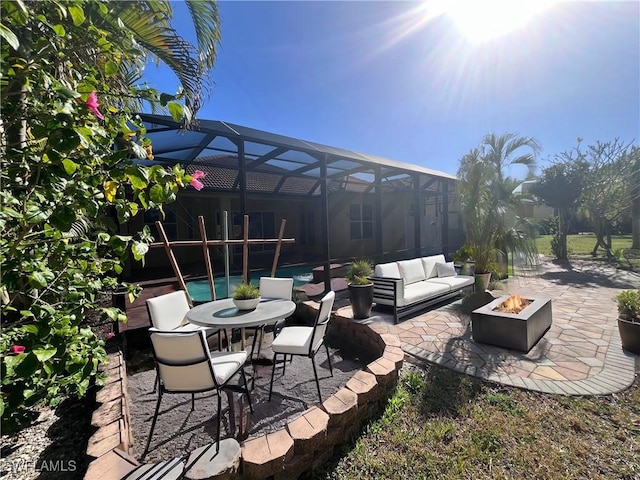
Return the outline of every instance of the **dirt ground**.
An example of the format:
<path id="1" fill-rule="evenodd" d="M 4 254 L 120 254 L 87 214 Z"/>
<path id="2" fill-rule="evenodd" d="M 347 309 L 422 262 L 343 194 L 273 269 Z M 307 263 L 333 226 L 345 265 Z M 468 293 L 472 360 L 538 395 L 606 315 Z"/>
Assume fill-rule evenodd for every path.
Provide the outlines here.
<path id="1" fill-rule="evenodd" d="M 254 411 L 249 417 L 248 439 L 280 429 L 307 409 L 320 403 L 314 378 L 311 360 L 305 357 L 294 357 L 291 363 L 287 362 L 285 376 L 282 375 L 282 363 L 278 361 L 274 382 L 272 400 L 268 401 L 270 379 L 272 370 L 270 343 L 271 334 L 267 334 L 258 364 L 245 368 L 250 385 L 252 375 L 256 375 L 255 385 L 251 393 Z M 217 401 L 215 393 L 196 394 L 195 410 L 191 412 L 191 395 L 164 394 L 149 451 L 144 461 L 157 461 L 185 454 L 201 446 L 215 442 Z M 156 370 L 145 370 L 128 375 L 128 389 L 131 403 L 129 407 L 134 441 L 133 454 L 140 460 L 149 432 L 158 394 L 153 392 Z M 354 358 L 352 353 L 339 350 L 328 345 L 334 372 L 331 378 L 325 349 L 321 348 L 315 357 L 323 400 L 342 388 L 357 370 L 361 370 L 366 363 L 366 359 Z M 238 438 L 240 418 L 236 411 L 235 421 L 230 421 L 228 397 L 222 394 L 222 439 L 232 436 Z"/>

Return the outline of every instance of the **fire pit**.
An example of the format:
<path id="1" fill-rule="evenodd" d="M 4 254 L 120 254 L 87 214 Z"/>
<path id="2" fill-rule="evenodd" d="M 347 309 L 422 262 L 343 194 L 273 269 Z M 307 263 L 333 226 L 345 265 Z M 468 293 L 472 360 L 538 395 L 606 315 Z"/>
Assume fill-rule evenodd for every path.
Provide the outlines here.
<path id="1" fill-rule="evenodd" d="M 498 298 L 484 306 L 473 311 L 471 315 L 473 339 L 477 342 L 528 352 L 540 339 L 552 324 L 551 300 L 547 298 L 527 298 L 506 295 Z"/>

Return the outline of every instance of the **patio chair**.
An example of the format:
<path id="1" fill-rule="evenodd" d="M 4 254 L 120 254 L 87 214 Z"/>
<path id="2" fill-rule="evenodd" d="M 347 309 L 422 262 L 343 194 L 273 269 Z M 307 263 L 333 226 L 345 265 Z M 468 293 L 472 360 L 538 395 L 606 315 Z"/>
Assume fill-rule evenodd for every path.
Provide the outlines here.
<path id="1" fill-rule="evenodd" d="M 183 332 L 204 330 L 206 334 L 207 340 L 207 344 L 211 346 L 211 341 L 216 335 L 217 339 L 218 350 L 222 352 L 221 337 L 223 331 L 228 350 L 229 345 L 226 330 L 215 329 L 198 326 L 187 321 L 185 315 L 190 309 L 185 290 L 180 290 L 149 299 L 146 302 L 147 309 L 153 328 L 164 331 L 178 331 Z M 158 384 L 157 376 L 153 392 L 155 392 Z"/>
<path id="2" fill-rule="evenodd" d="M 228 348 L 229 343 L 227 337 L 226 330 L 216 329 L 198 326 L 187 321 L 185 315 L 190 309 L 185 290 L 180 290 L 146 300 L 147 310 L 153 327 L 159 330 L 167 331 L 171 330 L 176 331 L 189 331 L 204 330 L 208 341 L 217 335 L 218 339 L 218 350 L 222 351 L 221 338 L 222 333 L 224 333 L 226 343 Z"/>
<path id="3" fill-rule="evenodd" d="M 148 451 L 157 419 L 163 393 L 191 394 L 191 411 L 195 406 L 195 393 L 213 391 L 217 392 L 217 425 L 216 452 L 219 451 L 221 423 L 221 392 L 228 391 L 246 393 L 252 414 L 253 410 L 244 367 L 247 357 L 247 352 L 210 352 L 206 340 L 205 332 L 201 330 L 191 331 L 161 331 L 151 327 L 150 334 L 156 369 L 159 380 L 158 397 L 149 435 L 143 455 L 144 457 Z M 229 385 L 230 380 L 238 373 L 241 375 L 244 386 L 238 385 Z"/>
<path id="4" fill-rule="evenodd" d="M 274 353 L 273 366 L 270 385 L 269 398 L 269 402 L 271 400 L 274 376 L 277 362 L 276 359 L 278 354 L 284 354 L 283 371 L 284 376 L 286 365 L 286 355 L 293 355 L 306 356 L 311 359 L 320 402 L 322 402 L 322 397 L 315 362 L 315 356 L 320 347 L 324 344 L 327 354 L 331 376 L 333 376 L 331 361 L 329 351 L 324 339 L 330 318 L 331 312 L 335 298 L 335 292 L 331 291 L 322 298 L 313 326 L 285 326 L 274 340 L 272 344 L 272 349 Z"/>
<path id="5" fill-rule="evenodd" d="M 185 462 L 180 458 L 172 458 L 172 459 L 153 464 L 144 464 L 140 465 L 123 477 L 121 477 L 121 480 L 157 480 L 175 478 L 180 478 L 181 474 L 185 471 Z"/>
<path id="6" fill-rule="evenodd" d="M 262 299 L 282 299 L 291 300 L 293 287 L 293 278 L 261 277 L 259 285 L 260 295 Z M 258 334 L 260 334 L 260 342 L 258 345 L 258 349 L 257 356 L 259 356 L 261 348 L 265 325 L 261 325 L 253 329 L 254 333 L 251 352 L 251 358 L 253 358 L 253 354 L 255 350 Z M 280 330 L 282 321 L 280 321 L 274 325 L 274 336 Z"/>

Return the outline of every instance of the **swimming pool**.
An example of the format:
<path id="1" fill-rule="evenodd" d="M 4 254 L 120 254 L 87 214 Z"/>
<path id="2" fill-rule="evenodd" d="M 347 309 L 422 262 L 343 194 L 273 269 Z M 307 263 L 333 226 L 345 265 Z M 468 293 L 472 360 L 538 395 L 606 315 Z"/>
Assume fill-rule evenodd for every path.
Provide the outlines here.
<path id="1" fill-rule="evenodd" d="M 300 267 L 284 267 L 276 270 L 276 277 L 285 278 L 294 278 L 294 287 L 303 285 L 311 281 L 313 277 L 312 271 L 312 267 L 308 266 Z M 187 282 L 187 289 L 189 294 L 194 301 L 202 302 L 211 300 L 210 289 L 208 279 L 195 280 Z M 227 292 L 226 284 L 226 280 L 224 276 L 218 276 L 214 278 L 215 293 L 217 299 L 226 298 L 229 296 Z M 270 276 L 270 271 L 264 270 L 250 272 L 251 283 L 258 285 L 260 276 Z M 231 293 L 237 284 L 242 283 L 242 276 L 229 276 L 229 282 Z"/>

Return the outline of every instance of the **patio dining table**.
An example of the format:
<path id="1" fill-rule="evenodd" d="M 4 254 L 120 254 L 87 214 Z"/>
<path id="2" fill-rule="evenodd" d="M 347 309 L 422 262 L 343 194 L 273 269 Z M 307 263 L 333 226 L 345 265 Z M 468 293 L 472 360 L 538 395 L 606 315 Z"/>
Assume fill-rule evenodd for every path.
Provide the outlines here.
<path id="1" fill-rule="evenodd" d="M 193 308 L 185 315 L 188 321 L 199 326 L 229 329 L 243 329 L 249 327 L 255 327 L 263 325 L 273 324 L 291 315 L 295 311 L 296 305 L 293 301 L 284 299 L 262 298 L 256 308 L 252 310 L 239 310 L 230 298 L 204 303 Z M 244 350 L 244 330 L 242 337 L 242 347 Z"/>

